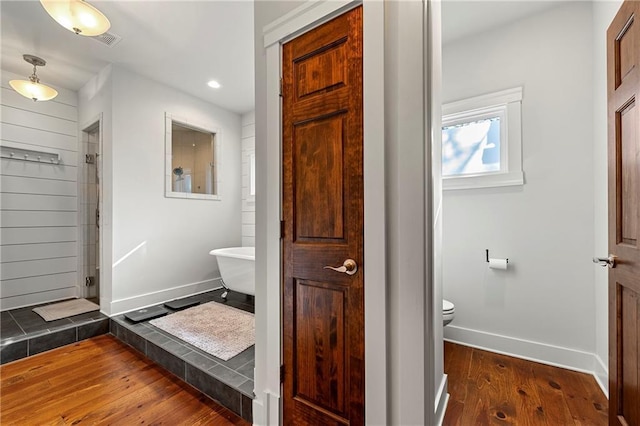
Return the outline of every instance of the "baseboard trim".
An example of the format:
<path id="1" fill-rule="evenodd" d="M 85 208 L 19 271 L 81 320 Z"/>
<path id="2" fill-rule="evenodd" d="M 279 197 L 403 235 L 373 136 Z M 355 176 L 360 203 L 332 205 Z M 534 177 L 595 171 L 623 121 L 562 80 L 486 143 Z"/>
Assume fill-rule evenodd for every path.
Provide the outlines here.
<path id="1" fill-rule="evenodd" d="M 118 315 L 122 313 L 155 305 L 178 298 L 210 291 L 221 287 L 220 282 L 220 278 L 217 278 L 208 280 L 187 284 L 127 298 L 115 300 L 110 303 L 110 316 Z"/>
<path id="2" fill-rule="evenodd" d="M 280 425 L 280 397 L 269 390 L 267 390 L 262 393 L 262 400 L 254 397 L 253 404 L 253 425 L 260 426 Z"/>
<path id="3" fill-rule="evenodd" d="M 602 360 L 599 355 L 596 354 L 595 357 L 596 364 L 595 365 L 595 370 L 593 374 L 596 380 L 596 381 L 607 398 L 609 397 L 608 380 L 609 380 L 608 373 L 608 367 Z"/>
<path id="4" fill-rule="evenodd" d="M 435 403 L 435 413 L 434 418 L 436 422 L 435 425 L 442 425 L 443 423 L 445 414 L 449 399 L 448 388 L 448 375 L 444 374 L 437 393 Z"/>
<path id="5" fill-rule="evenodd" d="M 597 381 L 596 370 L 598 362 L 597 356 L 593 353 L 517 338 L 449 325 L 444 328 L 444 340 L 480 349 L 550 365 L 593 375 Z"/>
<path id="6" fill-rule="evenodd" d="M 257 425 L 261 426 L 266 425 L 264 405 L 261 403 L 263 402 L 254 397 L 252 406 L 253 416 L 253 425 Z"/>

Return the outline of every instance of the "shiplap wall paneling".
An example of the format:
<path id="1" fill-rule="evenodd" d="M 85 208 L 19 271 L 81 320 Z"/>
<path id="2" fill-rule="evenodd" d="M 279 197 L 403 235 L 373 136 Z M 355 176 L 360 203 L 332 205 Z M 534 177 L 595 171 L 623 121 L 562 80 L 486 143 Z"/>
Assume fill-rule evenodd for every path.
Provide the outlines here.
<path id="1" fill-rule="evenodd" d="M 59 96 L 52 101 L 34 102 L 19 95 L 10 88 L 8 80 L 25 78 L 2 70 L 0 82 L 0 145 L 11 148 L 19 148 L 58 154 L 60 158 L 59 164 L 42 163 L 2 158 L 0 168 L 0 310 L 4 310 L 78 296 L 78 278 L 77 274 L 78 256 L 78 152 L 77 93 L 58 87 Z"/>
<path id="2" fill-rule="evenodd" d="M 255 196 L 250 196 L 250 155 L 255 153 L 255 112 L 250 112 L 242 116 L 242 138 L 241 142 L 242 156 L 242 246 L 255 246 Z"/>

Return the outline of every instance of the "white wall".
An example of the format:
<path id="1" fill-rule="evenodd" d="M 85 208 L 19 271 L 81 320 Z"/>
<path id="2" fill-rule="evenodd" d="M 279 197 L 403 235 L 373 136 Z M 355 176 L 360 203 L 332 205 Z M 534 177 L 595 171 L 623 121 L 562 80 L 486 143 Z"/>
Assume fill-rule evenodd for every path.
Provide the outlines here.
<path id="1" fill-rule="evenodd" d="M 77 225 L 78 197 L 77 183 L 78 175 L 78 114 L 77 107 L 78 97 L 76 92 L 57 87 L 59 94 L 53 101 L 35 102 L 20 95 L 10 88 L 8 81 L 15 79 L 25 79 L 27 75 L 17 75 L 3 70 L 1 80 L 1 119 L 0 130 L 2 146 L 42 151 L 59 154 L 62 162 L 58 165 L 31 162 L 2 158 L 0 176 L 0 230 L 1 236 L 0 309 L 3 310 L 77 296 L 80 289 L 78 279 L 78 229 Z"/>
<path id="2" fill-rule="evenodd" d="M 595 198 L 594 203 L 594 233 L 595 239 L 593 256 L 603 257 L 608 255 L 608 221 L 607 156 L 607 76 L 606 31 L 622 2 L 618 0 L 612 1 L 597 1 L 593 3 L 593 95 L 594 99 L 593 122 L 593 150 L 594 166 L 593 181 Z M 596 366 L 596 374 L 603 389 L 608 389 L 608 273 L 606 268 L 594 266 L 595 318 L 596 347 L 595 352 L 600 361 Z"/>
<path id="3" fill-rule="evenodd" d="M 110 65 L 103 69 L 80 90 L 78 98 L 79 122 L 81 131 L 99 121 L 102 135 L 102 150 L 97 164 L 100 174 L 99 197 L 100 221 L 99 236 L 100 246 L 98 264 L 102 266 L 99 271 L 100 299 L 101 311 L 107 314 L 111 314 L 112 288 L 112 270 L 109 266 L 113 264 L 113 226 L 112 222 L 113 212 L 113 138 L 112 95 L 113 89 L 112 66 Z M 81 236 L 83 241 L 90 241 L 89 234 L 84 232 Z"/>
<path id="4" fill-rule="evenodd" d="M 242 151 L 242 246 L 255 246 L 255 195 L 250 195 L 250 155 L 255 155 L 255 110 L 242 115 L 241 119 L 242 127 L 242 139 L 241 143 Z"/>
<path id="5" fill-rule="evenodd" d="M 456 319 L 445 331 L 445 337 L 466 343 L 593 372 L 595 365 L 595 304 L 593 288 L 594 274 L 591 259 L 594 253 L 593 129 L 590 124 L 593 116 L 593 64 L 592 12 L 590 3 L 577 2 L 564 5 L 494 30 L 445 45 L 443 51 L 443 90 L 445 103 L 516 86 L 524 86 L 522 106 L 524 186 L 519 187 L 454 191 L 445 191 L 443 207 L 444 229 L 444 296 L 456 304 Z M 509 257 L 509 271 L 489 270 L 484 260 L 487 247 L 493 257 Z"/>
<path id="6" fill-rule="evenodd" d="M 213 248 L 241 245 L 240 116 L 217 107 L 113 65 L 111 71 L 111 112 L 110 135 L 103 136 L 105 186 L 104 191 L 110 190 L 111 198 L 105 197 L 104 210 L 111 213 L 112 259 L 102 265 L 112 265 L 110 285 L 111 294 L 104 309 L 112 314 L 217 287 L 219 275 L 215 261 L 208 253 Z M 222 166 L 219 172 L 219 191 L 222 199 L 218 201 L 189 199 L 165 198 L 165 112 L 182 121 L 202 127 L 220 129 Z M 95 115 L 96 105 L 90 105 L 92 112 L 89 116 Z"/>
<path id="7" fill-rule="evenodd" d="M 424 328 L 430 305 L 426 302 L 427 280 L 425 241 L 429 216 L 425 208 L 425 171 L 426 163 L 424 118 L 426 114 L 423 96 L 414 96 L 424 91 L 422 2 L 389 2 L 385 11 L 386 32 L 385 37 L 385 143 L 386 165 L 387 263 L 387 301 L 389 309 L 389 333 L 388 352 L 390 373 L 388 394 L 390 401 L 389 424 L 400 425 L 430 424 L 427 410 L 433 408 L 422 402 L 429 399 L 425 393 L 428 387 L 426 373 L 433 366 L 426 348 L 428 336 Z"/>

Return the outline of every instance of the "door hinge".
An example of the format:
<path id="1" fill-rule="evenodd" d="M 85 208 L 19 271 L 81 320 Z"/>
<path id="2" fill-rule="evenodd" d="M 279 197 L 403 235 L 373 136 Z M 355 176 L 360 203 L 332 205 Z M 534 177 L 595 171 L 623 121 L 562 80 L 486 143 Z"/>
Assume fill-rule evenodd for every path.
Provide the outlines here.
<path id="1" fill-rule="evenodd" d="M 280 383 L 284 383 L 285 373 L 285 367 L 283 363 L 280 368 Z"/>
<path id="2" fill-rule="evenodd" d="M 283 95 L 283 78 L 280 78 L 280 83 L 279 96 L 282 97 Z"/>
<path id="3" fill-rule="evenodd" d="M 280 223 L 280 237 L 281 239 L 285 238 L 285 221 L 281 220 Z"/>

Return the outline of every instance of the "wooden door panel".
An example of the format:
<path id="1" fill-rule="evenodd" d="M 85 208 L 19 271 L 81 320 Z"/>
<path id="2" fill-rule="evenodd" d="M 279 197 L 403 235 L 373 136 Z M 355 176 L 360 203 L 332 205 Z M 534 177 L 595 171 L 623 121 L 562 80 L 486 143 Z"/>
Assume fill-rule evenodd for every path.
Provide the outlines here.
<path id="1" fill-rule="evenodd" d="M 311 407 L 319 406 L 346 418 L 345 360 L 345 312 L 346 288 L 338 288 L 327 283 L 297 280 L 296 285 L 295 341 L 294 354 L 295 375 L 300 371 L 315 371 L 314 375 L 299 374 L 307 379 L 296 382 L 293 398 L 306 403 Z"/>
<path id="2" fill-rule="evenodd" d="M 346 16 L 348 13 L 321 25 L 321 26 L 296 38 L 294 43 L 290 44 L 291 53 L 292 57 L 297 61 L 303 60 L 312 54 L 319 53 L 337 44 L 347 40 L 350 36 L 354 19 L 339 19 Z M 350 50 L 350 46 L 346 48 Z"/>
<path id="3" fill-rule="evenodd" d="M 326 47 L 324 47 L 317 52 L 313 52 L 303 57 L 294 63 L 294 73 L 296 84 L 296 95 L 298 100 L 302 100 L 303 98 L 329 90 L 334 90 L 338 88 L 345 87 L 347 83 L 346 78 L 347 73 L 346 66 L 346 37 Z"/>
<path id="4" fill-rule="evenodd" d="M 295 194 L 293 204 L 295 211 L 295 241 L 332 240 L 344 241 L 346 221 L 343 201 L 344 193 L 343 189 L 344 181 L 343 167 L 344 149 L 344 129 L 345 112 L 324 118 L 311 120 L 295 126 L 293 133 L 293 161 Z"/>
<path id="5" fill-rule="evenodd" d="M 637 104 L 640 91 L 640 58 L 638 50 L 640 46 L 640 2 L 626 0 L 607 31 L 609 141 L 608 150 L 609 172 L 609 251 L 618 258 L 615 267 L 609 270 L 609 385 L 610 399 L 609 420 L 611 425 L 640 425 L 640 248 L 638 244 L 640 237 L 640 109 Z"/>
<path id="6" fill-rule="evenodd" d="M 618 202 L 619 222 L 617 242 L 637 247 L 639 214 L 638 207 L 638 194 L 640 190 L 637 163 L 637 159 L 640 154 L 640 144 L 638 136 L 638 110 L 635 99 L 633 97 L 630 102 L 623 106 L 622 110 L 616 113 L 616 119 L 619 130 L 617 134 L 617 150 L 619 154 L 617 159 L 618 179 L 620 183 Z"/>
<path id="7" fill-rule="evenodd" d="M 629 73 L 637 65 L 637 49 L 640 48 L 637 41 L 638 37 L 637 32 L 640 31 L 640 23 L 638 23 L 638 17 L 628 14 L 628 18 L 625 22 L 623 27 L 615 39 L 615 51 L 616 73 L 615 77 L 616 87 L 621 84 Z"/>
<path id="8" fill-rule="evenodd" d="M 617 285 L 619 304 L 619 314 L 621 318 L 620 324 L 621 328 L 620 333 L 620 351 L 623 355 L 620 359 L 618 369 L 618 379 L 622 386 L 620 385 L 619 400 L 623 402 L 620 406 L 620 413 L 629 425 L 640 425 L 640 405 L 624 403 L 626 401 L 638 401 L 640 366 L 638 347 L 639 338 L 638 333 L 638 328 L 632 325 L 637 324 L 640 319 L 638 305 L 640 300 L 639 293 L 622 284 L 618 283 Z"/>
<path id="9" fill-rule="evenodd" d="M 362 36 L 362 7 L 360 6 L 283 45 L 283 147 L 283 289 L 283 424 L 288 425 L 364 425 L 364 344 L 363 195 Z M 353 259 L 358 265 L 357 273 L 350 275 L 323 268 L 327 266 L 340 267 L 346 259 Z"/>

